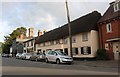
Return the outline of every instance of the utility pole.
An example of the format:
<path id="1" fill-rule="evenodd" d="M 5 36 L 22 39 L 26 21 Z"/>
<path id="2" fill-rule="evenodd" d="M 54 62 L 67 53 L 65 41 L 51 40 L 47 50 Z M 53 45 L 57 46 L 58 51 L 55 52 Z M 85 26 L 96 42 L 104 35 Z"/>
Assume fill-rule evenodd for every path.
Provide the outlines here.
<path id="1" fill-rule="evenodd" d="M 66 1 L 66 5 L 67 15 L 68 23 L 69 33 L 69 37 L 70 49 L 70 53 L 71 57 L 73 57 L 72 48 L 72 40 L 71 29 L 70 22 L 70 18 L 69 13 L 68 4 L 67 0 Z"/>

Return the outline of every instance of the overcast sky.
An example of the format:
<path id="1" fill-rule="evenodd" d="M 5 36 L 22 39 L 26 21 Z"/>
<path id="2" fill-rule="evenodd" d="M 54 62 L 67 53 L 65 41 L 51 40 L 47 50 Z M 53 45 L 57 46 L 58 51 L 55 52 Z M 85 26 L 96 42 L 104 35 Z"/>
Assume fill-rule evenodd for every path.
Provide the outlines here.
<path id="1" fill-rule="evenodd" d="M 47 1 L 42 1 L 34 0 L 34 3 L 33 0 L 19 0 L 19 2 L 16 1 L 18 0 L 5 0 L 1 2 L 0 7 L 0 41 L 3 42 L 4 40 L 4 36 L 7 35 L 8 35 L 15 29 L 22 26 L 27 28 L 34 27 L 34 35 L 37 36 L 37 32 L 39 28 L 42 32 L 44 29 L 48 31 L 55 28 L 59 27 L 67 23 L 66 10 L 65 6 L 65 2 L 55 1 L 51 2 L 46 0 Z M 103 14 L 107 9 L 109 7 L 109 3 L 115 0 L 108 0 L 99 2 L 95 2 L 94 0 L 90 2 L 86 1 L 78 0 L 79 1 L 75 1 L 69 2 L 69 9 L 70 17 L 71 21 L 76 19 L 93 11 L 97 11 L 101 13 L 103 16 Z"/>

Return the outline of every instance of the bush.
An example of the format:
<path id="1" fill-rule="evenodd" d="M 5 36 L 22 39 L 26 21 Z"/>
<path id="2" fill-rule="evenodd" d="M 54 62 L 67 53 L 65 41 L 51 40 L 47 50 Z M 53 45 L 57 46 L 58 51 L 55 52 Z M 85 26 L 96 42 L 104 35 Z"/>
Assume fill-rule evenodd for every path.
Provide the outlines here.
<path id="1" fill-rule="evenodd" d="M 107 57 L 107 53 L 105 49 L 98 49 L 96 55 L 96 59 L 99 60 L 107 60 L 108 58 Z"/>

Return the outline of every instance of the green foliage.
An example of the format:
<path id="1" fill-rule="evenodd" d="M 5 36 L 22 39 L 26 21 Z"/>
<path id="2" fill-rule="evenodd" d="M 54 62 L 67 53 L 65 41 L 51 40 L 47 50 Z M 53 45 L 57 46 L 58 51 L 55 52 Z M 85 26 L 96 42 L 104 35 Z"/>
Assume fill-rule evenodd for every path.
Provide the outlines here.
<path id="1" fill-rule="evenodd" d="M 6 54 L 10 53 L 10 49 L 8 45 L 6 44 L 2 44 L 2 53 L 6 53 Z"/>
<path id="2" fill-rule="evenodd" d="M 106 60 L 107 58 L 107 54 L 105 49 L 98 49 L 96 55 L 96 59 L 99 60 Z"/>
<path id="3" fill-rule="evenodd" d="M 16 38 L 17 37 L 21 34 L 22 34 L 26 35 L 27 29 L 24 27 L 19 27 L 21 28 L 17 28 L 16 30 L 12 30 L 14 31 L 8 36 L 9 35 L 5 36 L 4 37 L 4 41 L 5 41 L 3 45 L 2 46 L 2 51 L 5 53 L 9 53 L 10 49 L 10 47 L 12 44 L 12 39 Z"/>

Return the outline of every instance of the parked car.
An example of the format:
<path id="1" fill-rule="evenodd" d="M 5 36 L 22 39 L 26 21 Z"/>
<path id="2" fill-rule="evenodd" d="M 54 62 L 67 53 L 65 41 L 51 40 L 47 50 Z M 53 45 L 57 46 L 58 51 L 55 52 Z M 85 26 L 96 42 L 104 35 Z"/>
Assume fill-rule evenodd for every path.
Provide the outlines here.
<path id="1" fill-rule="evenodd" d="M 20 59 L 25 59 L 26 55 L 25 57 L 26 53 L 22 53 Z"/>
<path id="2" fill-rule="evenodd" d="M 36 53 L 32 54 L 32 56 L 30 58 L 30 60 L 34 60 L 38 61 L 39 60 L 40 61 L 42 61 L 40 60 L 45 61 L 45 55 L 42 53 Z"/>
<path id="3" fill-rule="evenodd" d="M 26 53 L 25 55 L 25 59 L 29 60 L 32 55 L 31 53 Z"/>
<path id="4" fill-rule="evenodd" d="M 10 57 L 10 55 L 8 54 L 3 53 L 2 56 L 3 57 Z"/>
<path id="5" fill-rule="evenodd" d="M 17 53 L 16 55 L 16 59 L 20 59 L 22 55 L 22 53 Z"/>
<path id="6" fill-rule="evenodd" d="M 49 62 L 56 62 L 58 64 L 63 63 L 67 63 L 72 64 L 73 62 L 73 58 L 60 51 L 48 51 L 46 54 L 46 59 L 44 60 L 48 63 Z"/>

